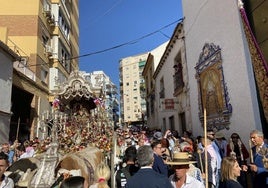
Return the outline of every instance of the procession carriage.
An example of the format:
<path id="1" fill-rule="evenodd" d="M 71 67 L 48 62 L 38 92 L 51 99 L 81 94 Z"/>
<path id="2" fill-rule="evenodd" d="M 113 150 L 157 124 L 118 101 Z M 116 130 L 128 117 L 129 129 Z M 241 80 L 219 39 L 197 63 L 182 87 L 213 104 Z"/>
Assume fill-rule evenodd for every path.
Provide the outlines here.
<path id="1" fill-rule="evenodd" d="M 8 169 L 17 187 L 30 187 L 43 188 L 52 187 L 63 179 L 67 175 L 76 175 L 83 176 L 89 185 L 93 184 L 94 180 L 94 172 L 98 164 L 104 162 L 111 166 L 111 161 L 113 138 L 113 122 L 107 118 L 106 112 L 101 95 L 101 91 L 93 93 L 91 86 L 83 78 L 77 70 L 70 75 L 67 82 L 62 85 L 55 93 L 51 109 L 42 113 L 37 131 L 42 135 L 43 139 L 49 139 L 44 147 L 40 147 L 33 158 L 23 159 L 16 162 Z"/>

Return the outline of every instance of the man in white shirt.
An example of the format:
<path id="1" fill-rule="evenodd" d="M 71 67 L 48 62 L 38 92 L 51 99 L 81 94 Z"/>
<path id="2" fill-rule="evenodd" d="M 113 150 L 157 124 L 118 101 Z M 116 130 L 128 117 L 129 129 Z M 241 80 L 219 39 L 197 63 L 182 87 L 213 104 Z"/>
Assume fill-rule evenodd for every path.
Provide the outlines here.
<path id="1" fill-rule="evenodd" d="M 191 161 L 189 156 L 188 152 L 177 152 L 179 153 L 174 153 L 173 160 L 173 161 L 166 163 L 172 166 L 174 170 L 174 174 L 169 177 L 170 180 L 173 187 L 175 188 L 179 187 L 182 188 L 203 188 L 205 187 L 204 184 L 199 181 L 195 178 L 187 174 L 187 172 L 189 169 L 189 165 L 197 162 L 195 161 Z"/>
<path id="2" fill-rule="evenodd" d="M 7 177 L 8 176 L 4 176 L 6 175 L 4 174 L 9 165 L 8 157 L 9 156 L 4 153 L 5 152 L 0 152 L 0 188 L 12 188 L 14 187 L 14 183 L 12 179 Z"/>

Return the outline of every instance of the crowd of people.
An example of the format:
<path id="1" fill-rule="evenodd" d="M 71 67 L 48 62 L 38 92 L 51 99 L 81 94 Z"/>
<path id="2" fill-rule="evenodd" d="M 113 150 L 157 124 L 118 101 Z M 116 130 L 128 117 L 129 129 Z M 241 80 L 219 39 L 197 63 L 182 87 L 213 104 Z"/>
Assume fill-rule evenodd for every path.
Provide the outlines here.
<path id="1" fill-rule="evenodd" d="M 158 187 L 173 188 L 190 188 L 188 187 L 202 188 L 206 187 L 213 188 L 249 188 L 254 187 L 263 188 L 268 187 L 268 145 L 261 131 L 256 130 L 250 131 L 249 138 L 252 144 L 249 152 L 246 146 L 242 141 L 238 133 L 232 133 L 230 138 L 226 139 L 224 134 L 220 131 L 207 130 L 206 137 L 200 136 L 194 138 L 191 131 L 186 131 L 180 136 L 177 131 L 168 130 L 163 133 L 159 130 L 150 131 L 146 130 L 138 131 L 134 131 L 127 129 L 116 129 L 117 137 L 115 150 L 118 164 L 115 167 L 115 188 L 154 188 Z M 14 187 L 14 182 L 5 174 L 5 170 L 13 163 L 24 158 L 35 156 L 41 150 L 45 150 L 49 145 L 49 140 L 40 141 L 36 137 L 35 139 L 21 143 L 15 141 L 12 145 L 5 143 L 1 145 L 0 162 L 0 188 L 5 187 Z M 94 173 L 95 177 L 95 183 L 89 188 L 110 188 L 111 168 L 107 164 L 101 163 L 96 168 Z M 67 177 L 61 183 L 60 187 L 81 187 L 88 188 L 83 177 Z"/>
<path id="2" fill-rule="evenodd" d="M 252 146 L 248 152 L 246 145 L 242 141 L 238 133 L 232 133 L 229 139 L 220 131 L 207 130 L 206 135 L 206 140 L 203 135 L 194 138 L 190 131 L 185 131 L 181 137 L 178 132 L 167 130 L 164 134 L 159 130 L 149 132 L 145 131 L 132 131 L 128 129 L 118 129 L 117 150 L 117 154 L 119 163 L 116 167 L 116 188 L 122 188 L 147 187 L 145 188 L 163 187 L 184 188 L 193 187 L 200 188 L 204 187 L 215 188 L 249 188 L 253 187 L 264 188 L 268 187 L 268 166 L 265 160 L 268 154 L 268 145 L 262 132 L 257 130 L 250 132 L 249 136 Z"/>

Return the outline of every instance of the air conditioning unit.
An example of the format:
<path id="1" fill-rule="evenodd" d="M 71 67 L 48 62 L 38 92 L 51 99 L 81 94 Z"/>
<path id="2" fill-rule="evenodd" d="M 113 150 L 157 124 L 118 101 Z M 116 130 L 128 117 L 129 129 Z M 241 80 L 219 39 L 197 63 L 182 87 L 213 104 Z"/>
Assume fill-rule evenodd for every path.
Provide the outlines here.
<path id="1" fill-rule="evenodd" d="M 43 10 L 44 8 L 44 12 L 50 12 L 51 10 L 51 6 L 49 4 L 45 4 Z"/>
<path id="2" fill-rule="evenodd" d="M 51 17 L 51 8 L 50 4 L 45 4 L 43 8 L 45 16 L 47 17 Z"/>
<path id="3" fill-rule="evenodd" d="M 53 55 L 53 49 L 50 45 L 46 45 L 45 47 L 45 51 L 48 55 L 49 56 Z"/>
<path id="4" fill-rule="evenodd" d="M 47 18 L 47 20 L 50 26 L 55 26 L 55 16 L 52 14 L 51 16 Z"/>
<path id="5" fill-rule="evenodd" d="M 28 61 L 28 57 L 21 57 L 20 60 L 20 64 L 24 66 L 23 67 L 27 66 Z"/>

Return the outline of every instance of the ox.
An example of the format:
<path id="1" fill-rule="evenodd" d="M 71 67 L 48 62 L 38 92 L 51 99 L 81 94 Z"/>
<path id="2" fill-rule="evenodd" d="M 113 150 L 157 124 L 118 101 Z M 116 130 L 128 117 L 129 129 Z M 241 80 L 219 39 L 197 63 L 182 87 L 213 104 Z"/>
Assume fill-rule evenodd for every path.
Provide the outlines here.
<path id="1" fill-rule="evenodd" d="M 94 172 L 98 164 L 102 162 L 104 158 L 103 154 L 99 148 L 89 146 L 89 147 L 77 152 L 67 154 L 62 157 L 59 157 L 59 161 L 55 167 L 54 172 L 45 171 L 44 177 L 49 174 L 51 178 L 54 178 L 55 182 L 51 187 L 53 187 L 57 184 L 63 179 L 61 172 L 69 172 L 71 175 L 73 171 L 77 173 L 74 175 L 80 175 L 84 177 L 86 182 L 90 185 L 94 183 Z M 17 187 L 30 187 L 30 184 L 36 174 L 36 172 L 44 167 L 44 166 L 41 160 L 42 157 L 38 156 L 37 157 L 29 158 L 22 159 L 14 163 L 7 169 L 11 174 L 9 175 L 13 180 Z M 56 176 L 51 177 L 52 173 Z M 44 155 L 46 154 L 41 154 Z"/>

